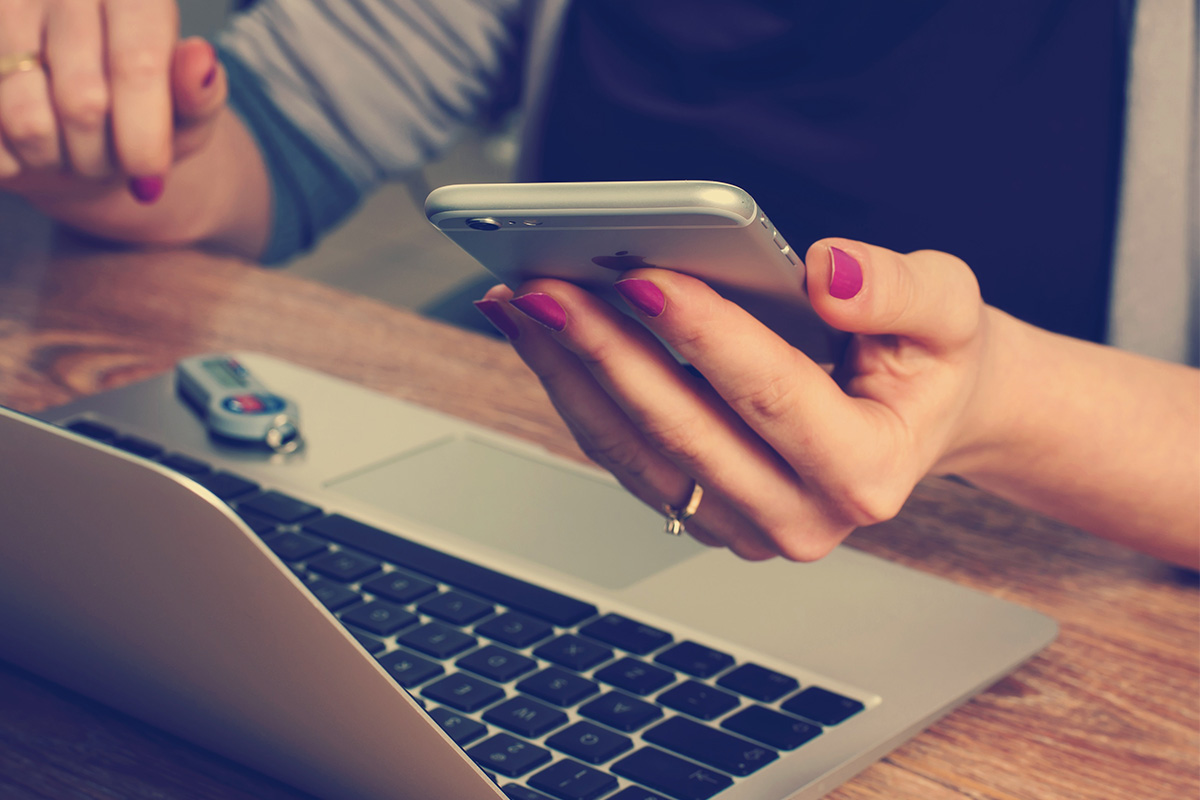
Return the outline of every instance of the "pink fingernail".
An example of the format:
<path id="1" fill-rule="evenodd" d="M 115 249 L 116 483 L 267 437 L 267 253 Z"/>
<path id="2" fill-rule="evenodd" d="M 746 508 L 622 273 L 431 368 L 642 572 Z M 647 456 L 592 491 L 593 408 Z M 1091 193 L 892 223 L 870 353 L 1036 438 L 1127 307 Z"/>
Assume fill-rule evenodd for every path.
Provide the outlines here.
<path id="1" fill-rule="evenodd" d="M 498 301 L 488 299 L 474 300 L 474 305 L 497 330 L 510 340 L 515 340 L 519 337 L 520 331 L 510 317 L 506 314 Z"/>
<path id="2" fill-rule="evenodd" d="M 838 299 L 848 299 L 857 295 L 862 288 L 863 278 L 860 264 L 853 256 L 836 247 L 830 247 L 831 254 L 832 270 L 829 289 L 830 295 Z"/>
<path id="3" fill-rule="evenodd" d="M 144 204 L 151 204 L 157 201 L 162 194 L 164 187 L 164 178 L 160 176 L 133 177 L 129 182 L 129 189 L 131 193 L 138 202 Z"/>
<path id="4" fill-rule="evenodd" d="M 208 43 L 213 64 L 202 80 L 201 84 L 202 88 L 208 88 L 212 85 L 216 78 L 218 73 L 218 62 L 216 50 L 211 43 Z"/>
<path id="5" fill-rule="evenodd" d="M 566 327 L 566 313 L 560 304 L 547 294 L 541 293 L 534 293 L 514 298 L 510 301 L 512 305 L 535 321 L 556 332 L 560 332 Z"/>
<path id="6" fill-rule="evenodd" d="M 614 288 L 632 305 L 643 313 L 651 317 L 657 317 L 662 313 L 665 307 L 665 297 L 661 290 L 651 281 L 643 279 L 625 279 L 615 283 Z"/>

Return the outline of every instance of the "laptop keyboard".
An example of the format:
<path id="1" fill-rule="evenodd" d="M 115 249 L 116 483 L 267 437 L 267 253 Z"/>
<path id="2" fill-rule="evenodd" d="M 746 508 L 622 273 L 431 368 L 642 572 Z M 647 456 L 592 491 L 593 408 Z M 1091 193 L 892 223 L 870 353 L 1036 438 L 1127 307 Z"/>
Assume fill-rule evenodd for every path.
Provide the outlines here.
<path id="1" fill-rule="evenodd" d="M 394 679 L 418 701 L 451 738 L 515 800 L 707 800 L 864 709 L 860 701 L 735 657 L 701 642 L 677 639 L 672 633 L 422 545 L 298 499 L 98 423 L 81 418 L 66 428 L 159 463 L 194 479 L 230 505 Z"/>

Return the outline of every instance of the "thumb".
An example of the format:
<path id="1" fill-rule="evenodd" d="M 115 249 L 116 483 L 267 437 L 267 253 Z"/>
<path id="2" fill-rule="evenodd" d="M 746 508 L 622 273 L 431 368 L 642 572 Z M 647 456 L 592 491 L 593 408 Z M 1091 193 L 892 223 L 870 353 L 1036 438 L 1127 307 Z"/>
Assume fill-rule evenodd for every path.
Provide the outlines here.
<path id="1" fill-rule="evenodd" d="M 847 239 L 824 239 L 813 244 L 807 252 L 807 293 L 817 314 L 833 327 L 846 332 L 868 335 L 892 335 L 914 340 L 933 350 L 952 349 L 976 333 L 983 307 L 978 284 L 974 274 L 964 262 L 950 254 L 929 250 L 905 254 Z"/>
<path id="2" fill-rule="evenodd" d="M 173 57 L 171 81 L 177 136 L 177 155 L 184 155 L 206 139 L 212 124 L 226 104 L 228 87 L 225 71 L 212 44 L 201 37 L 191 37 L 180 42 L 176 47 Z"/>

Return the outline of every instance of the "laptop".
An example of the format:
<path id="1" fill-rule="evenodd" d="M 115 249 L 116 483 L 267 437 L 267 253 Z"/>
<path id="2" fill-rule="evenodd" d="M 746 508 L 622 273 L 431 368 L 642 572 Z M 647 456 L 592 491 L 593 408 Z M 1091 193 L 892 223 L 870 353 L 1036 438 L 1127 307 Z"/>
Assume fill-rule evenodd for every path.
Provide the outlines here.
<path id="1" fill-rule="evenodd" d="M 1029 659 L 1056 636 L 1053 620 L 1012 603 L 843 547 L 818 563 L 750 562 L 663 532 L 663 517 L 630 497 L 607 475 L 514 438 L 258 353 L 235 357 L 300 409 L 305 446 L 291 455 L 230 445 L 211 437 L 167 374 L 30 417 L 0 407 L 0 657 L 323 798 L 497 800 L 776 800 L 820 797 Z"/>

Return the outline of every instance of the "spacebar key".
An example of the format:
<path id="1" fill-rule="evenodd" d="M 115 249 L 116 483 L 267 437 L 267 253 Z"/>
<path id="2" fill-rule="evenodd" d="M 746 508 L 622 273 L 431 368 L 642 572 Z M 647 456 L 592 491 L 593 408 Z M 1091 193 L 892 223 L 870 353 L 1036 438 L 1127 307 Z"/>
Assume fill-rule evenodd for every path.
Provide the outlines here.
<path id="1" fill-rule="evenodd" d="M 706 800 L 731 785 L 733 781 L 727 776 L 651 747 L 644 747 L 611 766 L 611 771 L 618 775 L 639 782 L 676 800 Z"/>
<path id="2" fill-rule="evenodd" d="M 416 571 L 556 625 L 566 627 L 596 615 L 598 610 L 592 605 L 478 565 L 340 515 L 335 514 L 304 523 L 306 530 L 344 545 L 356 548 L 404 568 Z"/>

